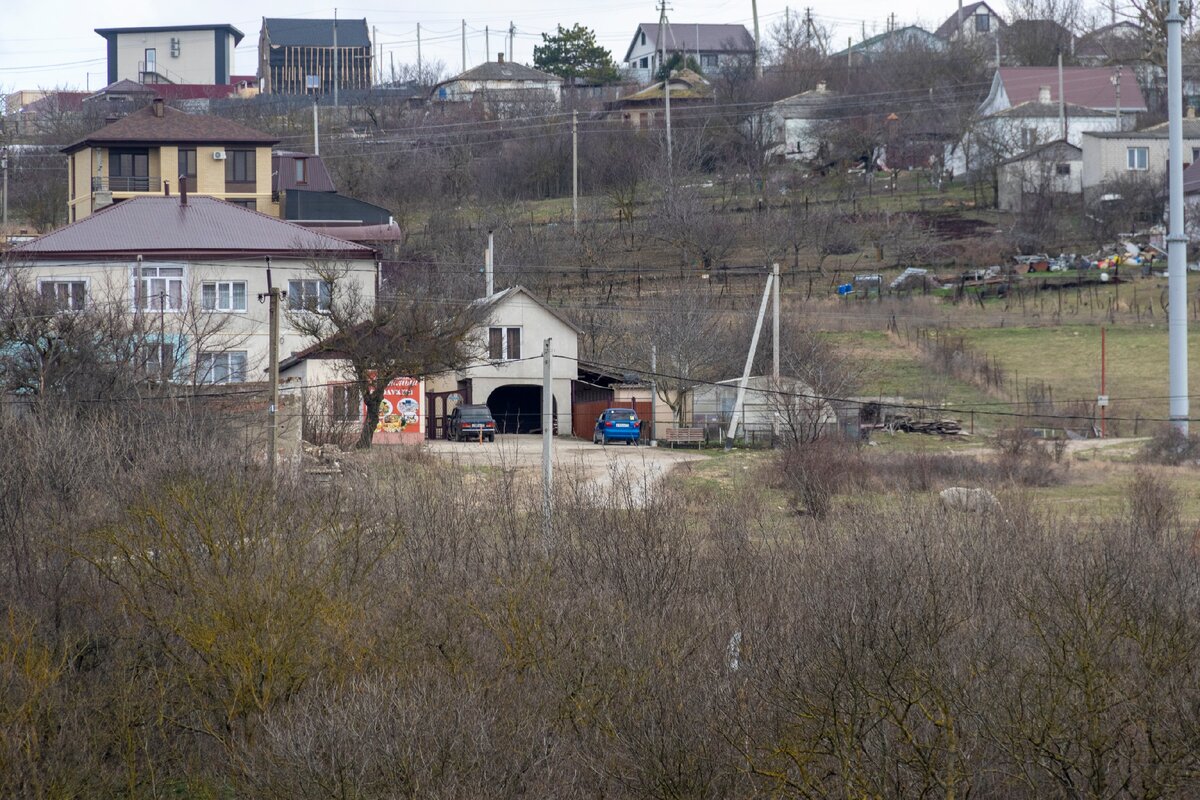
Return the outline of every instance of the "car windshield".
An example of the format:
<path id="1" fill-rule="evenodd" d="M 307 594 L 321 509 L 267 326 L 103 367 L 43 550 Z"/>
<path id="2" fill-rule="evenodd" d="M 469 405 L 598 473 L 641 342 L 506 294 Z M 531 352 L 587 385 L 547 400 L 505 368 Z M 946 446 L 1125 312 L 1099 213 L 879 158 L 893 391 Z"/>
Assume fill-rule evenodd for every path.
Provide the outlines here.
<path id="1" fill-rule="evenodd" d="M 609 418 L 613 420 L 636 420 L 637 418 L 635 411 L 631 410 L 624 410 L 618 409 L 618 410 L 609 410 Z"/>

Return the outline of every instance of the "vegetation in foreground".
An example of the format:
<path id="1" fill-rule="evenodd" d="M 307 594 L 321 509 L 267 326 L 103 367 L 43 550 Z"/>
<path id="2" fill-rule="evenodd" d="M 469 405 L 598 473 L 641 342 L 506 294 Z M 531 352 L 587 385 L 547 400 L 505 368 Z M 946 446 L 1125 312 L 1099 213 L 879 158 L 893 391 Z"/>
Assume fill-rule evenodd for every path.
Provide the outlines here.
<path id="1" fill-rule="evenodd" d="M 1176 496 L 1146 471 L 1131 481 L 1121 513 L 1104 520 L 1054 514 L 1019 494 L 1000 492 L 1004 510 L 992 515 L 950 513 L 923 492 L 901 492 L 888 503 L 849 496 L 820 515 L 778 511 L 776 490 L 711 488 L 701 509 L 671 484 L 649 495 L 619 481 L 599 498 L 584 485 L 561 484 L 552 530 L 543 529 L 536 500 L 515 490 L 512 474 L 467 472 L 406 450 L 351 458 L 342 481 L 317 485 L 298 475 L 270 488 L 259 465 L 238 456 L 182 410 L 129 405 L 5 415 L 0 423 L 0 584 L 6 610 L 0 645 L 0 795 L 15 797 L 509 797 L 952 796 L 1186 796 L 1199 790 L 1200 561 Z M 775 467 L 785 481 L 802 480 L 794 452 Z"/>

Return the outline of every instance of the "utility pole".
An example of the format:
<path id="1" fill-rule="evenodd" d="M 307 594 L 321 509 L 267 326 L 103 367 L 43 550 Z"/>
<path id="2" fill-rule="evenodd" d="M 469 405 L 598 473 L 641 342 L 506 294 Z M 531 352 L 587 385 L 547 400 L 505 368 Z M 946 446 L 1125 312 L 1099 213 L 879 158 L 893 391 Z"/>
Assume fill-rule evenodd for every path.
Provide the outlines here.
<path id="1" fill-rule="evenodd" d="M 373 49 L 378 55 L 376 59 L 376 68 L 375 72 L 379 75 L 379 82 L 382 83 L 382 73 L 378 71 L 382 69 L 382 53 L 378 43 L 377 26 L 372 25 L 372 45 Z"/>
<path id="2" fill-rule="evenodd" d="M 2 201 L 2 224 L 7 234 L 8 216 L 8 156 L 9 152 L 7 146 L 0 148 L 0 173 L 2 173 Z"/>
<path id="3" fill-rule="evenodd" d="M 1065 142 L 1068 138 L 1068 134 L 1065 108 L 1064 83 L 1062 53 L 1061 50 L 1058 54 L 1057 64 L 1058 68 L 1059 110 L 1061 137 Z"/>
<path id="4" fill-rule="evenodd" d="M 493 238 L 493 231 L 489 230 L 487 248 L 485 252 L 485 282 L 486 292 L 485 297 L 491 297 L 494 293 L 494 265 L 493 256 L 494 252 L 493 247 L 494 243 Z"/>
<path id="5" fill-rule="evenodd" d="M 335 7 L 334 12 L 333 37 L 332 35 L 333 47 L 333 79 L 334 85 L 333 90 L 334 104 L 335 110 L 339 105 L 339 98 L 340 66 L 339 68 L 340 55 L 338 45 L 338 29 L 337 10 Z"/>
<path id="6" fill-rule="evenodd" d="M 1185 437 L 1188 433 L 1189 400 L 1188 391 L 1186 238 L 1184 231 L 1182 118 L 1182 19 L 1178 0 L 1170 0 L 1167 22 L 1168 55 L 1169 159 L 1168 163 L 1169 193 L 1168 270 L 1169 368 L 1169 416 L 1172 423 Z"/>
<path id="7" fill-rule="evenodd" d="M 552 463 L 553 449 L 553 413 L 552 368 L 553 357 L 552 350 L 552 338 L 544 339 L 543 359 L 542 416 L 543 442 L 543 512 L 545 531 L 548 540 L 551 529 L 553 505 Z"/>
<path id="8" fill-rule="evenodd" d="M 272 284 L 271 273 L 271 258 L 267 256 L 267 293 L 258 295 L 260 303 L 266 298 L 269 302 L 269 368 L 270 398 L 268 410 L 268 461 L 270 478 L 274 484 L 277 472 L 278 416 L 279 394 L 279 338 L 280 298 L 287 295 Z"/>
<path id="9" fill-rule="evenodd" d="M 961 44 L 963 40 L 963 0 L 958 0 L 957 21 L 957 30 L 959 43 Z"/>
<path id="10" fill-rule="evenodd" d="M 652 447 L 657 446 L 656 435 L 656 416 L 657 384 L 657 359 L 656 344 L 651 343 L 651 349 L 650 360 L 651 382 L 650 417 L 650 442 Z"/>
<path id="11" fill-rule="evenodd" d="M 572 110 L 572 196 L 573 228 L 574 232 L 578 233 L 578 142 L 577 119 L 577 111 Z"/>
<path id="12" fill-rule="evenodd" d="M 1122 65 L 1117 65 L 1115 69 L 1115 74 L 1112 79 L 1115 89 L 1115 96 L 1116 106 L 1115 111 L 1117 131 L 1121 131 L 1121 85 Z"/>
<path id="13" fill-rule="evenodd" d="M 485 25 L 485 61 L 489 63 L 491 59 L 490 40 L 490 26 Z"/>
<path id="14" fill-rule="evenodd" d="M 762 76 L 760 33 L 759 21 L 757 9 L 757 0 L 752 0 L 752 11 L 754 32 L 755 48 L 754 59 L 756 79 L 761 80 Z"/>
<path id="15" fill-rule="evenodd" d="M 467 57 L 466 34 L 466 26 L 465 19 L 462 19 L 461 24 L 461 39 L 462 61 L 462 71 L 465 72 L 467 68 Z"/>
<path id="16" fill-rule="evenodd" d="M 510 24 L 508 34 L 508 60 L 511 64 L 513 60 L 513 46 L 515 38 L 516 29 L 514 24 L 510 20 Z"/>
<path id="17" fill-rule="evenodd" d="M 738 391 L 725 441 L 725 450 L 730 451 L 732 447 L 737 428 L 740 423 L 745 394 L 750 372 L 760 336 L 773 283 L 773 275 L 768 275 L 761 301 L 755 327 L 745 363 L 743 373 L 739 382 Z"/>
<path id="18" fill-rule="evenodd" d="M 1102 325 L 1100 329 L 1101 338 L 1100 395 L 1097 403 L 1100 413 L 1100 432 L 1101 438 L 1106 438 L 1106 415 L 1108 400 L 1106 389 L 1106 330 Z"/>
<path id="19" fill-rule="evenodd" d="M 420 23 L 417 23 L 416 30 L 417 54 L 417 77 L 418 85 L 420 85 L 424 79 L 423 74 L 421 47 L 421 28 Z"/>
<path id="20" fill-rule="evenodd" d="M 781 324 L 780 317 L 781 311 L 780 288 L 780 265 L 776 262 L 772 266 L 773 304 L 773 356 L 772 373 L 774 381 L 778 384 L 780 377 L 780 328 Z"/>
<path id="21" fill-rule="evenodd" d="M 667 63 L 665 38 L 667 23 L 667 9 L 666 0 L 660 0 L 660 16 L 658 32 L 660 49 L 660 64 L 665 75 L 663 83 L 664 93 L 664 105 L 666 140 L 668 176 L 672 174 L 672 155 L 671 120 L 670 103 L 670 71 Z"/>
<path id="22" fill-rule="evenodd" d="M 320 156 L 319 141 L 319 117 L 317 100 L 314 94 L 313 111 L 313 135 L 314 139 L 313 143 L 314 151 L 314 155 Z"/>
<path id="23" fill-rule="evenodd" d="M 393 84 L 396 82 L 396 76 L 394 60 L 394 50 L 389 51 L 390 68 L 390 83 Z"/>

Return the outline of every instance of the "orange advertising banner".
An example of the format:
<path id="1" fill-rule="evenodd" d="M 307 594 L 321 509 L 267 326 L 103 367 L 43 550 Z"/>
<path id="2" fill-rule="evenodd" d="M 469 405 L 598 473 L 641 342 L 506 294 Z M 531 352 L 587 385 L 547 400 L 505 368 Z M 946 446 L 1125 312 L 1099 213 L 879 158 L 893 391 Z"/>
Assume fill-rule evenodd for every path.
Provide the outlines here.
<path id="1" fill-rule="evenodd" d="M 397 378 L 390 383 L 385 391 L 380 410 L 379 422 L 376 429 L 377 434 L 401 434 L 404 440 L 414 436 L 420 438 L 424 435 L 423 392 L 423 383 L 413 378 Z"/>

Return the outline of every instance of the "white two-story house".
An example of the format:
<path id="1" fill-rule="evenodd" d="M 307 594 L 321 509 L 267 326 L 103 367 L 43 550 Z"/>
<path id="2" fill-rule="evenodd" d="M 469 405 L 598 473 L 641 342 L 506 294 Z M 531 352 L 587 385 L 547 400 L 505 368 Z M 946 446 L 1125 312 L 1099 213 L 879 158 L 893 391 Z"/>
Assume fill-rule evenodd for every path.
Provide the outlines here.
<path id="1" fill-rule="evenodd" d="M 740 59 L 754 59 L 756 50 L 754 38 L 742 24 L 714 24 L 670 23 L 664 29 L 665 44 L 658 42 L 659 27 L 657 23 L 642 23 L 637 28 L 623 60 L 623 66 L 628 75 L 639 83 L 650 83 L 661 66 L 661 55 L 664 45 L 668 60 L 675 54 L 693 58 L 703 74 L 718 72 L 722 67 Z"/>
<path id="2" fill-rule="evenodd" d="M 373 303 L 377 282 L 377 263 L 373 249 L 321 234 L 224 201 L 202 196 L 142 196 L 126 200 L 18 247 L 9 254 L 7 269 L 36 285 L 38 291 L 68 312 L 94 307 L 128 313 L 130 328 L 145 340 L 136 343 L 156 367 L 148 372 L 181 383 L 232 383 L 263 380 L 270 348 L 268 305 L 259 299 L 268 292 L 268 268 L 273 284 L 286 291 L 285 311 L 319 314 L 330 308 L 330 288 L 320 275 L 338 269 L 340 285 L 354 283 L 363 299 Z M 283 314 L 279 350 L 283 357 L 312 343 L 294 328 Z"/>

